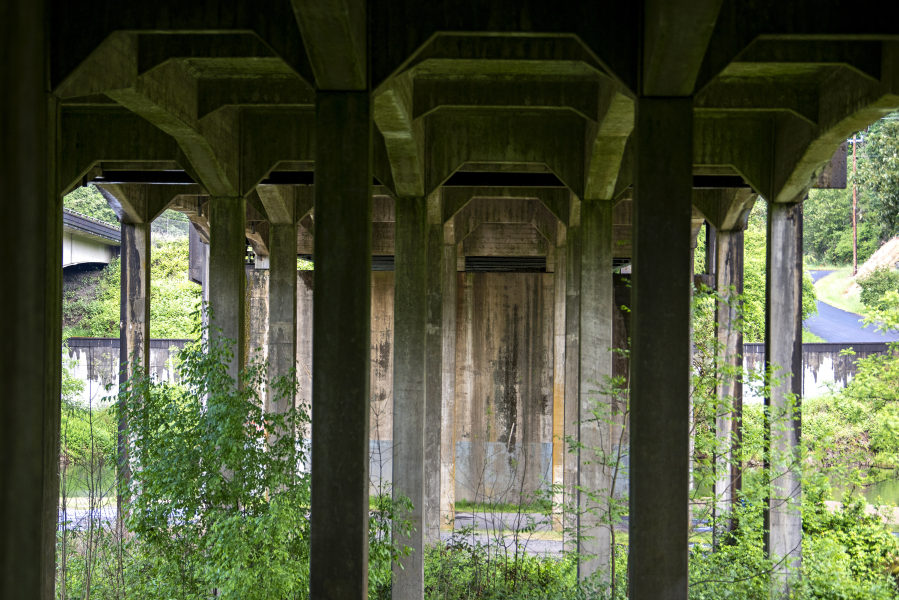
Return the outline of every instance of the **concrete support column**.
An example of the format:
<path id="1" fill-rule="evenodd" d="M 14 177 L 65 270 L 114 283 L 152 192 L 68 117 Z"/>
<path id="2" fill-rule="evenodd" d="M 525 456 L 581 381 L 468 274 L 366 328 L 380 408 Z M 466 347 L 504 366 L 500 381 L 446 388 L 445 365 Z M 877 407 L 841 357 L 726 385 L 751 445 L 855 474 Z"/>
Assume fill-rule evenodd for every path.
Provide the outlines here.
<path id="1" fill-rule="evenodd" d="M 636 143 L 635 176 L 631 380 L 630 546 L 629 569 L 634 576 L 629 578 L 630 600 L 683 600 L 687 599 L 689 447 L 689 368 L 690 304 L 693 126 L 692 98 L 640 98 L 636 101 Z"/>
<path id="2" fill-rule="evenodd" d="M 371 99 L 368 92 L 316 92 L 315 225 L 313 315 L 312 462 L 310 596 L 320 600 L 361 600 L 368 595 L 369 459 L 371 337 L 372 127 Z"/>
<path id="3" fill-rule="evenodd" d="M 441 431 L 440 496 L 440 528 L 450 530 L 454 529 L 455 511 L 455 395 L 456 363 L 457 260 L 454 228 L 451 220 L 443 229 L 444 234 L 442 273 L 443 279 L 442 366 L 443 370 L 442 379 Z"/>
<path id="4" fill-rule="evenodd" d="M 268 344 L 269 378 L 271 382 L 288 374 L 296 366 L 297 320 L 297 225 L 293 222 L 281 224 L 271 224 L 269 236 L 270 253 L 268 317 L 269 321 Z M 273 401 L 273 392 L 270 386 L 265 411 L 283 413 L 293 406 L 294 398 L 286 398 L 276 405 Z"/>
<path id="5" fill-rule="evenodd" d="M 441 505 L 441 474 L 443 395 L 443 350 L 444 268 L 444 230 L 439 190 L 427 198 L 426 257 L 427 296 L 426 313 L 426 382 L 424 426 L 425 437 L 424 456 L 424 540 L 427 545 L 439 540 Z"/>
<path id="6" fill-rule="evenodd" d="M 412 509 L 404 516 L 411 522 L 412 530 L 409 538 L 394 531 L 395 542 L 410 548 L 412 553 L 393 566 L 393 600 L 416 600 L 424 597 L 423 576 L 425 474 L 424 463 L 426 390 L 425 383 L 427 332 L 428 243 L 427 226 L 427 202 L 420 198 L 396 198 L 396 240 L 394 345 L 393 471 L 393 498 L 406 497 L 411 501 Z"/>
<path id="7" fill-rule="evenodd" d="M 768 216 L 765 357 L 766 363 L 773 373 L 769 396 L 765 400 L 768 413 L 767 441 L 769 452 L 769 463 L 765 465 L 771 475 L 770 496 L 764 519 L 766 553 L 779 559 L 786 557 L 782 567 L 775 575 L 781 585 L 785 585 L 788 574 L 799 569 L 801 562 L 802 525 L 800 508 L 801 490 L 799 455 L 800 431 L 800 404 L 802 365 L 801 318 L 802 302 L 802 204 L 769 203 Z"/>
<path id="8" fill-rule="evenodd" d="M 559 532 L 563 527 L 563 517 L 562 508 L 564 497 L 564 461 L 567 454 L 565 439 L 565 411 L 566 339 L 567 239 L 567 228 L 559 222 L 557 229 L 553 283 L 554 290 L 553 331 L 553 402 L 552 425 L 552 484 L 555 491 L 553 499 L 554 507 L 553 528 Z"/>
<path id="9" fill-rule="evenodd" d="M 209 300 L 214 319 L 210 333 L 212 338 L 220 337 L 234 341 L 233 358 L 228 369 L 229 374 L 236 382 L 244 364 L 246 338 L 245 331 L 245 297 L 246 275 L 245 267 L 246 245 L 245 231 L 246 201 L 241 197 L 215 197 L 210 200 Z"/>
<path id="10" fill-rule="evenodd" d="M 578 438 L 577 426 L 579 409 L 579 355 L 581 260 L 581 246 L 580 201 L 573 200 L 570 215 L 567 236 L 566 263 L 566 299 L 564 403 L 564 437 Z M 565 447 L 563 476 L 565 493 L 564 500 L 566 507 L 571 507 L 577 503 L 576 487 L 578 480 L 578 454 L 567 452 Z M 576 517 L 569 514 L 566 518 L 566 527 L 576 527 Z M 566 543 L 566 549 L 576 549 L 570 543 Z"/>
<path id="11" fill-rule="evenodd" d="M 3 384 L 3 399 L 0 403 L 0 528 L 0 598 L 30 598 L 46 600 L 54 599 L 56 530 L 59 495 L 58 471 L 60 414 L 62 261 L 62 198 L 57 194 L 56 147 L 58 136 L 58 110 L 56 101 L 47 91 L 44 1 L 35 0 L 10 0 L 0 10 L 0 75 L 6 86 L 0 98 L 0 122 L 4 123 L 0 144 L 0 189 L 3 195 L 0 210 L 4 222 L 16 225 L 5 227 L 5 242 L 17 250 L 17 268 L 14 288 L 0 295 L 0 380 Z"/>
<path id="12" fill-rule="evenodd" d="M 742 408 L 742 377 L 722 377 L 716 393 L 722 402 L 716 418 L 716 436 L 722 453 L 716 462 L 715 496 L 718 500 L 718 511 L 732 511 L 741 485 L 742 468 L 739 459 L 741 443 Z M 743 294 L 743 231 L 718 231 L 716 235 L 714 272 L 716 279 L 716 291 L 725 298 Z M 736 371 L 742 369 L 743 335 L 737 324 L 739 306 L 732 301 L 730 305 L 719 301 L 716 310 L 716 332 L 717 340 L 724 353 L 724 365 Z M 734 522 L 727 525 L 727 530 L 733 530 Z"/>
<path id="13" fill-rule="evenodd" d="M 150 309 L 151 223 L 128 223 L 122 222 L 121 227 L 120 267 L 121 271 L 120 332 L 120 369 L 119 380 L 121 387 L 132 376 L 137 362 L 145 369 L 149 369 Z M 126 434 L 128 422 L 121 416 L 118 426 L 118 476 L 120 481 L 130 481 L 130 469 L 128 459 Z M 122 516 L 129 499 L 118 496 L 117 501 L 118 515 Z"/>
<path id="14" fill-rule="evenodd" d="M 578 494 L 580 553 L 591 558 L 578 564 L 579 577 L 583 579 L 597 571 L 608 571 L 611 557 L 611 538 L 607 515 L 611 496 L 614 492 L 613 483 L 614 460 L 612 435 L 622 429 L 613 425 L 624 416 L 617 414 L 611 396 L 601 393 L 612 373 L 612 320 L 613 316 L 612 223 L 613 202 L 609 200 L 586 200 L 581 202 L 581 283 L 580 287 L 578 440 L 582 446 L 578 454 L 578 483 L 581 490 Z"/>

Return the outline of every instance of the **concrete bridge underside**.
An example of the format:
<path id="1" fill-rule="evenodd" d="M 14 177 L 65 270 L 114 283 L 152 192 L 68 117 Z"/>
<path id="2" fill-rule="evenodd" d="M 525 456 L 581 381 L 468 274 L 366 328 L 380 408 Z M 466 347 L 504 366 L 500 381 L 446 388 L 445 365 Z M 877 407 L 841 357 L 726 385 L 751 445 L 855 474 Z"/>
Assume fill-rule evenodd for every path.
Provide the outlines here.
<path id="1" fill-rule="evenodd" d="M 741 283 L 742 229 L 754 201 L 769 202 L 766 361 L 796 373 L 801 359 L 801 203 L 810 186 L 844 186 L 845 153 L 839 146 L 849 135 L 899 107 L 899 23 L 882 17 L 879 1 L 743 3 L 736 0 L 627 3 L 494 2 L 488 5 L 352 0 L 338 3 L 279 0 L 209 3 L 11 0 L 0 7 L 0 75 L 6 86 L 0 105 L 0 189 L 17 197 L 1 204 L 10 244 L 22 256 L 17 292 L 2 295 L 0 378 L 5 390 L 0 416 L 0 596 L 53 597 L 60 383 L 62 194 L 88 182 L 100 183 L 122 223 L 122 356 L 149 351 L 149 224 L 167 207 L 187 213 L 208 243 L 209 297 L 225 336 L 243 341 L 246 302 L 244 260 L 247 239 L 269 267 L 268 358 L 277 374 L 296 364 L 297 253 L 315 255 L 312 325 L 313 480 L 311 593 L 314 598 L 366 597 L 367 506 L 371 362 L 372 255 L 395 255 L 392 438 L 404 448 L 394 456 L 395 489 L 413 500 L 419 525 L 393 587 L 394 598 L 422 598 L 422 551 L 438 457 L 451 451 L 439 426 L 454 384 L 453 309 L 460 256 L 545 256 L 553 274 L 553 434 L 565 434 L 596 396 L 587 383 L 612 374 L 613 260 L 632 258 L 630 397 L 630 536 L 630 599 L 686 598 L 689 458 L 689 318 L 693 232 L 705 220 L 717 230 L 713 279 L 721 290 Z M 766 547 L 793 568 L 801 561 L 797 473 L 788 469 L 772 484 Z M 608 486 L 609 476 L 585 450 L 567 467 L 553 454 L 553 478 L 596 489 Z M 616 425 L 577 425 L 573 431 L 586 446 L 609 450 Z M 608 566 L 608 539 L 599 533 L 582 548 L 597 557 L 580 565 L 582 576 Z M 784 457 L 797 452 L 799 421 L 771 433 Z M 800 380 L 787 376 L 768 401 L 781 407 Z M 728 332 L 729 311 L 718 311 L 721 342 L 738 349 L 740 340 Z M 739 474 L 721 473 L 718 491 L 730 496 Z M 718 433 L 729 440 L 728 415 L 722 415 Z"/>

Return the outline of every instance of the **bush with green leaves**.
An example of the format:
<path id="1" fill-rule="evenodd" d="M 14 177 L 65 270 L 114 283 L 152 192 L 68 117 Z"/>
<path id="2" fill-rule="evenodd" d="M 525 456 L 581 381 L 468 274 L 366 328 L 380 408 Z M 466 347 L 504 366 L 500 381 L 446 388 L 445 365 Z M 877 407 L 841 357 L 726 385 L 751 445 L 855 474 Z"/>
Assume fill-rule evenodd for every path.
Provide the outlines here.
<path id="1" fill-rule="evenodd" d="M 899 292 L 899 271 L 892 270 L 884 265 L 875 269 L 866 275 L 857 279 L 857 282 L 862 289 L 860 296 L 862 302 L 867 308 L 884 310 L 890 307 L 890 301 L 886 296 L 886 292 Z"/>
<path id="2" fill-rule="evenodd" d="M 196 337 L 199 325 L 197 309 L 201 300 L 202 292 L 200 287 L 188 279 L 189 246 L 186 238 L 181 240 L 167 239 L 154 239 L 151 248 L 150 299 L 150 338 L 192 339 Z M 115 258 L 100 276 L 96 298 L 90 301 L 70 299 L 64 300 L 64 310 L 78 312 L 81 317 L 79 328 L 84 329 L 89 337 L 119 337 L 121 291 L 121 261 Z"/>

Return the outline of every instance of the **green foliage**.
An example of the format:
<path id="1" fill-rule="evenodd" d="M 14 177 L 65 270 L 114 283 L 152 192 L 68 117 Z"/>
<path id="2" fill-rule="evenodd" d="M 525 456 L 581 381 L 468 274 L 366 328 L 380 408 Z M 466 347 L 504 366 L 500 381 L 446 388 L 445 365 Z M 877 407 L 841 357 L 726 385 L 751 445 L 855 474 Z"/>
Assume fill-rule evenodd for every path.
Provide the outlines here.
<path id="1" fill-rule="evenodd" d="M 864 194 L 870 198 L 871 221 L 877 224 L 880 239 L 886 240 L 899 233 L 899 122 L 895 113 L 871 126 L 864 146 L 860 149 L 865 159 L 859 163 L 857 181 Z"/>
<path id="2" fill-rule="evenodd" d="M 151 250 L 151 273 L 150 277 L 151 297 L 150 334 L 152 338 L 171 338 L 190 339 L 196 336 L 199 324 L 197 312 L 202 293 L 201 288 L 187 279 L 189 255 L 187 238 L 178 240 L 154 239 Z M 87 331 L 89 337 L 119 337 L 120 308 L 121 262 L 116 258 L 100 275 L 96 298 L 92 300 L 69 297 L 64 303 L 64 310 L 73 315 L 82 315 L 78 326 Z"/>
<path id="3" fill-rule="evenodd" d="M 820 264 L 843 264 L 850 263 L 852 259 L 852 182 L 844 189 L 811 189 L 808 198 L 803 204 L 803 244 L 805 256 L 812 262 Z M 862 263 L 880 247 L 880 232 L 870 205 L 868 197 L 859 194 L 857 212 L 857 223 L 858 263 Z"/>
<path id="4" fill-rule="evenodd" d="M 884 265 L 875 269 L 863 277 L 858 277 L 857 282 L 861 288 L 860 298 L 865 307 L 881 310 L 889 309 L 890 301 L 886 296 L 886 292 L 899 292 L 899 271 L 894 271 Z"/>
<path id="5" fill-rule="evenodd" d="M 425 560 L 425 598 L 437 600 L 510 599 L 520 600 L 549 598 L 554 599 L 573 598 L 590 597 L 576 587 L 577 573 L 575 556 L 570 556 L 560 559 L 532 556 L 522 551 L 506 552 L 480 542 L 469 543 L 466 539 L 467 532 L 457 532 L 448 543 L 439 543 L 426 549 Z"/>
<path id="6" fill-rule="evenodd" d="M 105 199 L 97 188 L 93 185 L 89 185 L 84 187 L 80 187 L 65 196 L 63 200 L 63 206 L 69 209 L 99 220 L 107 222 L 114 225 L 118 225 L 118 221 L 114 212 L 108 205 Z"/>

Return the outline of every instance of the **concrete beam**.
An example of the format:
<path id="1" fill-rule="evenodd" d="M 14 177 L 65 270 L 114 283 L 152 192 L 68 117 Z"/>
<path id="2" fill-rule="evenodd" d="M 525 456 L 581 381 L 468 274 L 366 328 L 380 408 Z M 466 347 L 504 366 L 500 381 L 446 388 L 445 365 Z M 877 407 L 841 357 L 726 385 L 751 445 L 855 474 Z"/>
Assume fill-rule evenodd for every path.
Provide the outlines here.
<path id="1" fill-rule="evenodd" d="M 366 598 L 368 592 L 369 470 L 370 375 L 371 363 L 371 192 L 372 114 L 370 93 L 317 93 L 314 130 L 321 159 L 316 162 L 315 211 L 315 269 L 313 314 L 312 477 L 310 595 L 318 599 L 341 600 Z"/>
<path id="2" fill-rule="evenodd" d="M 454 221 L 454 229 L 457 241 L 462 241 L 483 223 L 524 223 L 531 224 L 545 239 L 554 244 L 555 240 L 557 220 L 543 204 L 534 200 L 513 200 L 502 198 L 476 198 L 455 215 Z"/>
<path id="3" fill-rule="evenodd" d="M 610 576 L 611 546 L 611 525 L 608 520 L 610 506 L 614 492 L 614 474 L 616 467 L 612 450 L 619 438 L 625 415 L 621 412 L 611 396 L 603 392 L 612 376 L 612 352 L 613 284 L 612 280 L 613 202 L 609 200 L 586 200 L 581 202 L 581 259 L 579 349 L 578 440 L 581 446 L 578 453 L 579 517 L 578 523 L 579 553 L 590 558 L 580 561 L 577 576 L 582 580 L 599 571 Z"/>
<path id="4" fill-rule="evenodd" d="M 759 196 L 750 189 L 743 188 L 737 189 L 725 189 L 694 189 L 692 196 L 692 204 L 715 229 L 729 231 L 741 231 L 746 228 L 750 214 Z"/>
<path id="5" fill-rule="evenodd" d="M 315 85 L 318 90 L 337 90 L 358 91 L 368 89 L 368 25 L 367 4 L 364 0 L 330 0 L 313 4 L 302 0 L 291 1 L 315 78 Z"/>
<path id="6" fill-rule="evenodd" d="M 627 141 L 634 127 L 634 101 L 619 88 L 605 86 L 600 101 L 600 119 L 595 127 L 588 127 L 586 145 L 588 150 L 586 182 L 584 198 L 593 199 L 614 199 Z"/>
<path id="7" fill-rule="evenodd" d="M 161 185 L 139 184 L 100 184 L 96 186 L 121 222 L 134 224 L 143 223 L 150 223 L 165 211 L 179 196 L 192 195 L 199 195 L 205 193 L 199 185 Z"/>
<path id="8" fill-rule="evenodd" d="M 312 74 L 291 7 L 288 3 L 276 3 L 256 6 L 250 11 L 234 5 L 220 7 L 216 11 L 197 4 L 162 0 L 146 10 L 124 5 L 111 0 L 98 0 L 90 4 L 90 11 L 85 11 L 83 5 L 76 3 L 54 5 L 49 30 L 52 41 L 49 64 L 51 89 L 55 90 L 76 76 L 97 48 L 115 32 L 139 32 L 145 52 L 139 65 L 144 72 L 173 58 L 212 58 L 227 63 L 229 59 L 243 60 L 242 67 L 255 71 L 258 65 L 244 59 L 276 57 L 296 74 L 311 82 Z"/>
<path id="9" fill-rule="evenodd" d="M 269 185 L 259 185 L 256 189 L 260 200 L 265 209 L 268 220 L 273 224 L 296 224 L 297 220 L 295 214 L 297 202 L 295 187 L 293 186 Z"/>
<path id="10" fill-rule="evenodd" d="M 16 276 L 15 291 L 0 295 L 0 339 L 0 379 L 5 389 L 0 407 L 0 501 L 0 595 L 4 598 L 26 597 L 44 600 L 55 598 L 55 556 L 59 495 L 58 464 L 59 460 L 62 294 L 62 199 L 58 192 L 56 161 L 59 130 L 57 103 L 46 89 L 47 50 L 45 1 L 16 0 L 4 4 L 0 21 L 0 75 L 6 86 L 0 104 L 0 122 L 4 122 L 4 133 L 0 138 L 0 183 L 7 196 L 0 209 L 4 222 L 17 224 L 6 232 L 6 241 L 20 253 L 20 273 Z M 23 203 L 13 201 L 13 195 L 29 199 Z"/>
<path id="11" fill-rule="evenodd" d="M 570 211 L 570 191 L 563 188 L 528 188 L 506 187 L 444 187 L 442 191 L 443 197 L 443 216 L 444 222 L 449 222 L 475 198 L 535 199 L 540 201 L 556 219 L 567 225 Z"/>
<path id="12" fill-rule="evenodd" d="M 633 572 L 640 572 L 642 576 L 629 578 L 629 597 L 633 600 L 664 598 L 685 600 L 687 596 L 689 445 L 689 370 L 691 261 L 690 230 L 692 185 L 693 113 L 692 99 L 642 99 L 637 100 L 636 176 L 634 210 L 634 274 L 632 278 L 631 428 L 630 537 L 629 563 Z M 679 347 L 684 352 L 670 352 Z"/>
<path id="13" fill-rule="evenodd" d="M 241 77 L 239 78 L 203 78 L 198 81 L 197 104 L 197 113 L 200 120 L 214 112 L 230 106 L 251 106 L 255 108 L 311 108 L 314 104 L 314 91 L 304 80 L 288 78 L 267 79 Z"/>
<path id="14" fill-rule="evenodd" d="M 142 75 L 138 75 L 138 36 L 133 33 L 117 32 L 107 38 L 81 69 L 78 78 L 71 80 L 61 87 L 58 93 L 63 97 L 103 93 L 172 136 L 178 143 L 187 160 L 191 163 L 205 188 L 214 196 L 237 196 L 237 174 L 236 137 L 228 134 L 238 128 L 237 113 L 233 111 L 220 111 L 200 121 L 197 111 L 197 80 L 182 61 L 169 61 Z"/>
<path id="15" fill-rule="evenodd" d="M 813 125 L 817 124 L 819 107 L 819 86 L 817 82 L 805 82 L 801 80 L 790 82 L 745 77 L 721 79 L 716 80 L 698 92 L 694 99 L 694 107 L 698 110 L 719 110 L 751 112 L 756 113 L 767 111 L 787 111 Z"/>
<path id="16" fill-rule="evenodd" d="M 240 170 L 240 187 L 244 196 L 262 182 L 280 163 L 288 161 L 312 161 L 315 157 L 316 123 L 314 110 L 278 109 L 241 109 Z"/>
<path id="17" fill-rule="evenodd" d="M 398 195 L 406 197 L 422 197 L 424 193 L 424 179 L 423 160 L 424 154 L 423 123 L 414 121 L 412 115 L 412 96 L 413 84 L 411 72 L 392 79 L 374 98 L 374 119 L 384 139 L 394 182 L 395 190 Z"/>
<path id="18" fill-rule="evenodd" d="M 837 69 L 830 76 L 821 91 L 818 127 L 800 127 L 791 122 L 778 123 L 774 155 L 773 194 L 765 197 L 776 201 L 789 203 L 805 194 L 816 181 L 842 143 L 855 132 L 894 111 L 899 104 L 899 41 L 883 44 L 881 84 L 846 69 Z"/>
<path id="19" fill-rule="evenodd" d="M 722 0 L 704 0 L 687 3 L 675 3 L 652 0 L 644 5 L 643 23 L 642 94 L 646 96 L 683 97 L 692 95 L 708 44 L 722 5 Z"/>
<path id="20" fill-rule="evenodd" d="M 172 137 L 144 119 L 119 106 L 85 107 L 72 106 L 63 109 L 61 117 L 61 137 L 59 167 L 59 192 L 62 196 L 81 184 L 89 171 L 102 161 L 124 161 L 153 162 L 177 160 L 180 149 L 177 143 Z M 128 131 L 130 135 L 122 135 L 122 131 Z M 188 165 L 179 162 L 184 169 Z"/>
<path id="21" fill-rule="evenodd" d="M 578 116 L 557 111 L 535 111 L 531 114 L 520 111 L 486 111 L 442 110 L 427 117 L 425 138 L 437 141 L 431 146 L 425 177 L 426 191 L 438 187 L 466 162 L 487 162 L 542 163 L 551 169 L 572 191 L 582 198 L 584 187 L 584 157 L 585 121 Z M 542 118 L 535 118 L 539 114 Z"/>
<path id="22" fill-rule="evenodd" d="M 412 552 L 393 566 L 392 599 L 397 600 L 412 600 L 423 597 L 424 591 L 425 467 L 424 446 L 425 442 L 426 383 L 428 248 L 427 221 L 428 208 L 425 200 L 420 198 L 397 198 L 396 203 L 396 260 L 395 283 L 393 435 L 393 499 L 407 497 L 413 506 L 405 515 L 412 529 L 408 537 L 395 529 L 394 542 L 408 547 Z"/>
<path id="23" fill-rule="evenodd" d="M 772 575 L 777 589 L 786 591 L 788 577 L 800 570 L 802 549 L 800 437 L 801 433 L 800 405 L 802 361 L 802 204 L 768 203 L 768 228 L 766 298 L 765 359 L 768 369 L 773 369 L 770 395 L 764 400 L 768 411 L 767 432 L 769 458 L 764 467 L 770 470 L 771 486 L 769 501 L 764 514 L 765 546 L 766 555 L 782 562 Z"/>
<path id="24" fill-rule="evenodd" d="M 754 190 L 766 198 L 771 197 L 774 191 L 774 177 L 771 156 L 778 130 L 776 121 L 772 116 L 743 114 L 733 116 L 726 112 L 712 113 L 704 111 L 696 114 L 693 132 L 693 165 L 698 167 L 715 166 L 728 166 L 732 168 L 746 180 Z M 805 122 L 796 117 L 795 121 Z"/>
<path id="25" fill-rule="evenodd" d="M 500 108 L 526 110 L 538 108 L 566 109 L 594 122 L 601 120 L 603 115 L 600 106 L 600 88 L 613 85 L 610 81 L 585 65 L 580 73 L 564 74 L 547 77 L 549 72 L 539 75 L 480 74 L 465 76 L 456 75 L 440 76 L 427 76 L 421 73 L 415 78 L 413 119 L 418 120 L 442 108 L 476 107 L 490 109 Z"/>

